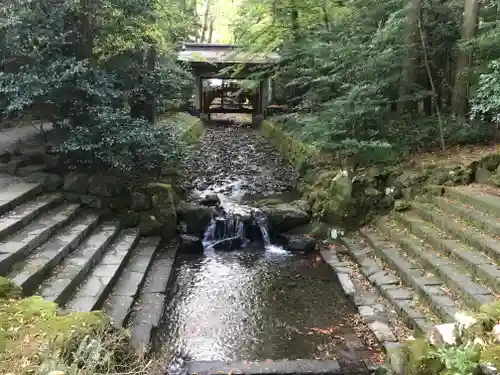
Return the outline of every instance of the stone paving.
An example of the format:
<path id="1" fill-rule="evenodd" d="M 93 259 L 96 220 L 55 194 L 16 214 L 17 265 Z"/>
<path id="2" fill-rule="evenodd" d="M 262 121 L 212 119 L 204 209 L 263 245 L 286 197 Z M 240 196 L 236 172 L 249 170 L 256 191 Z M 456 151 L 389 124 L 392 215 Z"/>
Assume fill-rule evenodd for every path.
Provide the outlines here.
<path id="1" fill-rule="evenodd" d="M 9 278 L 22 287 L 25 295 L 37 294 L 57 303 L 67 312 L 84 312 L 102 309 L 108 313 L 117 325 L 131 327 L 133 334 L 133 345 L 139 348 L 149 344 L 152 332 L 160 322 L 175 252 L 175 247 L 165 254 L 160 251 L 160 237 L 140 238 L 138 229 L 122 229 L 118 221 L 105 219 L 98 214 L 83 208 L 81 204 L 66 202 L 61 194 L 56 192 L 47 193 L 41 183 L 27 182 L 21 178 L 0 174 L 0 275 Z"/>
<path id="2" fill-rule="evenodd" d="M 412 329 L 427 333 L 435 324 L 454 321 L 456 312 L 464 309 L 477 310 L 479 306 L 497 299 L 500 291 L 500 223 L 497 219 L 500 215 L 500 190 L 477 185 L 463 187 L 437 187 L 430 193 L 413 201 L 410 209 L 403 212 L 396 212 L 357 232 L 342 238 L 343 246 L 349 255 L 358 265 L 365 278 L 378 289 L 379 293 L 390 301 L 402 320 Z"/>

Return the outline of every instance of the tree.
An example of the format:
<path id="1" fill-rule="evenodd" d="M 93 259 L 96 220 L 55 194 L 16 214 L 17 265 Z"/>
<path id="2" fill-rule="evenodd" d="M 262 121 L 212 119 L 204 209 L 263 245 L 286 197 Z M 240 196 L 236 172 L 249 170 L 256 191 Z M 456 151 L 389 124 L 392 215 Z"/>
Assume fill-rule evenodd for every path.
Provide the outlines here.
<path id="1" fill-rule="evenodd" d="M 0 57 L 0 67 L 6 67 L 0 75 L 0 94 L 6 98 L 6 112 L 11 115 L 35 114 L 41 121 L 52 121 L 58 128 L 68 128 L 66 140 L 57 151 L 67 156 L 72 163 L 130 173 L 155 171 L 165 162 L 178 160 L 180 147 L 174 129 L 167 127 L 161 130 L 154 128 L 154 114 L 168 103 L 183 99 L 183 95 L 191 90 L 191 75 L 175 63 L 176 50 L 175 45 L 178 37 L 185 38 L 190 31 L 190 27 L 180 26 L 171 34 L 165 33 L 164 14 L 160 11 L 166 7 L 164 1 L 81 0 L 77 2 L 66 0 L 17 0 L 2 10 L 5 21 L 0 27 L 4 48 Z M 173 0 L 169 7 L 172 15 L 179 10 L 181 4 Z M 181 29 L 185 35 L 179 35 Z"/>
<path id="2" fill-rule="evenodd" d="M 466 44 L 476 36 L 479 16 L 479 0 L 465 0 L 464 15 L 462 29 L 462 47 L 459 51 L 459 56 L 458 56 L 452 102 L 452 110 L 457 116 L 464 117 L 466 116 L 468 109 L 468 105 L 470 77 L 472 66 L 472 53 L 471 46 Z"/>

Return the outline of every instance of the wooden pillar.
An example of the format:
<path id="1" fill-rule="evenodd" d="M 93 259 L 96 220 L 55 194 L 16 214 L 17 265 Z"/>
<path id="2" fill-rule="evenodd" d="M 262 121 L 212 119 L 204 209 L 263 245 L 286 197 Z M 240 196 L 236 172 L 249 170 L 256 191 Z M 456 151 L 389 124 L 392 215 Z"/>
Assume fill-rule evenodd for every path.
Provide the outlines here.
<path id="1" fill-rule="evenodd" d="M 195 109 L 198 115 L 202 113 L 202 108 L 203 110 L 202 103 L 202 79 L 200 76 L 196 76 L 195 83 L 195 90 L 194 94 L 195 98 L 194 101 Z"/>
<path id="2" fill-rule="evenodd" d="M 263 88 L 264 86 L 262 81 L 261 80 L 259 84 L 258 95 L 258 103 L 257 108 L 252 115 L 252 125 L 255 127 L 261 126 L 260 125 L 264 117 L 264 98 L 263 94 L 264 92 Z"/>

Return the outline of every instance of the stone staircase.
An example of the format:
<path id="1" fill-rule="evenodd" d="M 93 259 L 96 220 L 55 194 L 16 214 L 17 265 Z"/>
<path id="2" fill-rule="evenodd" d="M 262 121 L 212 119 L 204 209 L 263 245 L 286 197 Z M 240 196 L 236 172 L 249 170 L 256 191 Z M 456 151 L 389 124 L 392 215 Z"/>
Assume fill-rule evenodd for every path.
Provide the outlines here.
<path id="1" fill-rule="evenodd" d="M 473 185 L 458 187 L 430 187 L 428 194 L 413 201 L 410 209 L 380 219 L 375 223 L 343 238 L 342 242 L 349 256 L 357 262 L 363 275 L 388 299 L 406 324 L 417 331 L 426 332 L 436 323 L 453 322 L 455 313 L 464 309 L 476 310 L 482 304 L 494 301 L 500 294 L 500 190 L 484 186 Z"/>
<path id="2" fill-rule="evenodd" d="M 141 238 L 137 229 L 122 229 L 118 221 L 88 210 L 76 203 L 67 203 L 60 193 L 44 193 L 42 185 L 0 175 L 0 275 L 10 279 L 22 287 L 25 295 L 41 295 L 46 299 L 55 302 L 67 312 L 83 312 L 103 310 L 110 315 L 116 325 L 129 327 L 132 331 L 132 343 L 138 349 L 149 343 L 152 333 L 159 323 L 163 313 L 166 293 L 176 251 L 175 244 L 160 247 L 160 237 Z"/>

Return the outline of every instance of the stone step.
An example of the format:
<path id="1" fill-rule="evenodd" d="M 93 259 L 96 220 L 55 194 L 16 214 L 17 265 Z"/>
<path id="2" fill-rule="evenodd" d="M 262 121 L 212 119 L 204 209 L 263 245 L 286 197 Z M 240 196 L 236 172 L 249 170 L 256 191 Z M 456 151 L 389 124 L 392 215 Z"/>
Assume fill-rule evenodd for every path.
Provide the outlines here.
<path id="1" fill-rule="evenodd" d="M 443 322 L 453 322 L 455 313 L 459 311 L 461 307 L 447 291 L 442 281 L 427 272 L 419 263 L 408 257 L 402 249 L 389 240 L 380 232 L 375 228 L 369 228 L 360 232 L 370 247 L 380 259 L 382 264 L 387 265 L 399 278 L 405 286 L 410 288 L 416 292 L 426 304 L 438 317 Z M 378 267 L 374 267 L 372 262 L 363 259 L 362 253 L 360 253 L 358 263 L 365 268 L 371 282 L 383 286 L 384 285 L 384 274 L 378 272 Z M 393 281 L 392 276 L 387 280 L 393 283 L 388 285 L 398 285 L 399 280 Z"/>
<path id="2" fill-rule="evenodd" d="M 99 216 L 93 213 L 86 212 L 60 231 L 56 232 L 46 243 L 36 249 L 23 261 L 16 264 L 16 269 L 8 276 L 13 282 L 22 287 L 25 295 L 31 295 L 42 282 L 45 276 L 71 252 L 75 249 L 88 234 L 92 230 L 96 227 L 99 221 Z"/>
<path id="3" fill-rule="evenodd" d="M 88 274 L 85 280 L 81 283 L 79 288 L 66 305 L 65 310 L 71 312 L 88 312 L 100 309 L 120 275 L 135 246 L 139 239 L 139 230 L 135 228 L 122 230 L 99 262 Z"/>
<path id="4" fill-rule="evenodd" d="M 62 202 L 63 198 L 61 194 L 52 194 L 41 196 L 15 207 L 0 217 L 0 240 L 7 236 L 14 233 L 32 221 L 35 217 L 48 210 L 53 208 Z"/>
<path id="5" fill-rule="evenodd" d="M 98 226 L 59 266 L 54 269 L 49 278 L 42 283 L 37 294 L 60 305 L 64 305 L 72 295 L 75 290 L 95 264 L 100 260 L 104 252 L 119 232 L 119 223 L 115 221 L 109 221 Z"/>
<path id="6" fill-rule="evenodd" d="M 67 203 L 45 213 L 34 220 L 15 234 L 4 239 L 0 244 L 0 275 L 4 276 L 8 274 L 12 267 L 18 262 L 22 260 L 33 250 L 45 242 L 60 228 L 65 225 L 76 216 L 80 208 L 80 204 Z"/>
<path id="7" fill-rule="evenodd" d="M 429 201 L 442 211 L 459 219 L 464 221 L 487 234 L 500 237 L 500 222 L 498 222 L 497 216 L 485 213 L 480 207 L 479 210 L 475 207 L 468 204 L 464 204 L 452 198 L 444 196 L 431 196 Z"/>
<path id="8" fill-rule="evenodd" d="M 41 184 L 37 183 L 20 182 L 16 182 L 3 187 L 0 191 L 0 215 L 4 214 L 11 210 L 18 205 L 23 203 L 35 197 L 42 192 L 43 189 Z"/>
<path id="9" fill-rule="evenodd" d="M 413 202 L 415 211 L 423 220 L 427 219 L 433 223 L 436 227 L 429 226 L 421 227 L 416 226 L 414 229 L 420 231 L 421 237 L 425 236 L 427 243 L 443 253 L 455 262 L 466 268 L 469 273 L 496 292 L 500 294 L 500 268 L 495 259 L 486 254 L 496 254 L 496 252 L 489 250 L 488 244 L 493 244 L 495 240 L 484 235 L 472 228 L 459 221 L 453 214 L 441 211 L 439 207 Z M 461 242 L 454 239 L 456 237 L 466 241 Z M 467 244 L 475 244 L 476 247 L 467 246 Z M 481 243 L 484 246 L 476 246 Z"/>
<path id="10" fill-rule="evenodd" d="M 495 216 L 500 216 L 500 197 L 491 194 L 487 194 L 484 189 L 474 186 L 464 186 L 460 187 L 445 187 L 445 195 L 480 209 Z M 493 188 L 489 188 L 492 192 L 496 189 Z"/>
<path id="11" fill-rule="evenodd" d="M 377 289 L 382 296 L 389 300 L 395 310 L 409 328 L 425 333 L 431 329 L 435 323 L 441 322 L 442 320 L 435 318 L 433 322 L 430 318 L 430 313 L 423 308 L 418 300 L 418 296 L 412 287 L 403 286 L 397 276 L 390 270 L 384 267 L 384 263 L 376 254 L 375 248 L 384 246 L 382 237 L 371 230 L 365 230 L 362 236 L 369 236 L 374 245 L 373 247 L 365 245 L 366 240 L 359 234 L 353 234 L 342 240 L 348 251 L 351 258 L 360 265 L 360 271 Z M 353 302 L 357 305 L 356 298 Z M 392 251 L 389 247 L 387 251 Z"/>
<path id="12" fill-rule="evenodd" d="M 167 291 L 171 278 L 172 272 L 177 250 L 177 242 L 172 242 L 161 249 L 155 257 L 144 284 L 136 301 L 130 317 L 129 326 L 131 330 L 131 341 L 132 347 L 139 351 L 146 350 L 156 329 L 160 323 L 164 312 Z"/>
<path id="13" fill-rule="evenodd" d="M 412 214 L 395 214 L 395 219 L 406 227 L 405 229 L 389 219 L 379 226 L 384 232 L 388 238 L 396 243 L 412 258 L 418 263 L 442 279 L 449 288 L 458 298 L 462 298 L 466 305 L 471 308 L 477 309 L 483 304 L 493 301 L 494 297 L 491 291 L 475 281 L 473 277 L 469 276 L 466 269 L 456 264 L 438 249 L 433 247 L 429 240 L 427 233 L 435 229 L 431 224 Z"/>
<path id="14" fill-rule="evenodd" d="M 223 375 L 237 374 L 256 375 L 300 375 L 304 374 L 313 375 L 346 375 L 350 374 L 367 375 L 371 373 L 366 363 L 358 360 L 347 362 L 343 361 L 331 360 L 299 359 L 298 360 L 256 361 L 235 361 L 231 362 L 227 361 L 195 361 L 189 362 L 186 371 L 186 375 L 210 375 L 214 374 Z"/>
<path id="15" fill-rule="evenodd" d="M 460 240 L 464 243 L 472 247 L 485 253 L 493 259 L 495 263 L 500 261 L 500 241 L 479 231 L 471 226 L 466 225 L 455 218 L 454 221 L 449 215 L 443 214 L 437 211 L 435 206 L 431 206 L 425 203 L 413 202 L 414 212 L 419 215 L 422 219 L 430 222 L 450 235 Z M 427 236 L 427 234 L 423 234 L 423 236 Z"/>
<path id="16" fill-rule="evenodd" d="M 142 237 L 136 246 L 131 257 L 117 281 L 112 292 L 104 303 L 103 309 L 112 319 L 115 325 L 119 327 L 124 326 L 131 311 L 135 301 L 145 281 L 152 262 L 160 244 L 161 237 Z"/>

